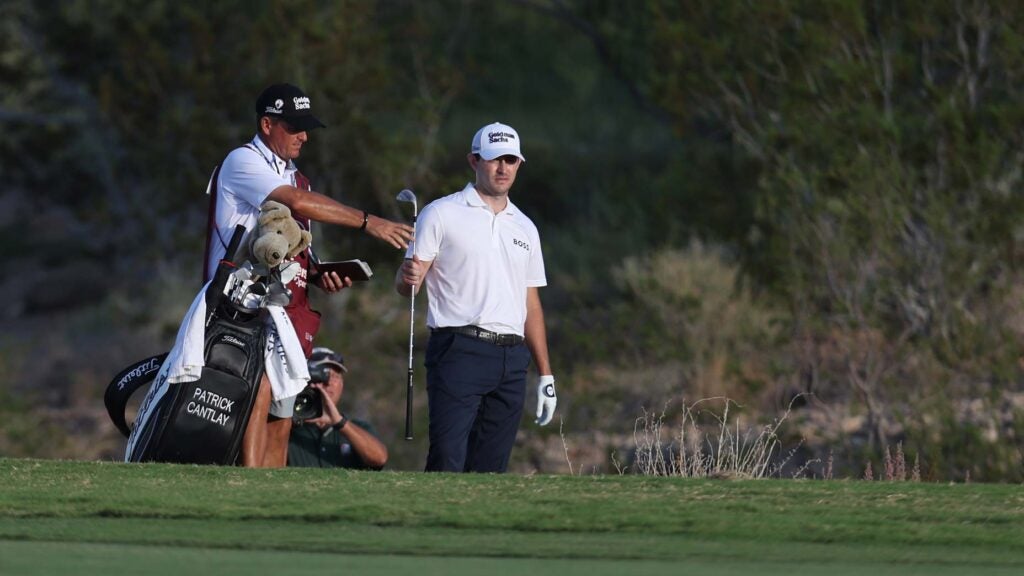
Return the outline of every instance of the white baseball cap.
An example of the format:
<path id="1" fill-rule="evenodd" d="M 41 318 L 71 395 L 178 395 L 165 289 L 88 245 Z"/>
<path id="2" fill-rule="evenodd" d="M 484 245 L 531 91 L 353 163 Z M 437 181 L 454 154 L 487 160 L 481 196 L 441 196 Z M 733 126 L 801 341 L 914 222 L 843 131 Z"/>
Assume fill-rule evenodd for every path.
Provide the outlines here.
<path id="1" fill-rule="evenodd" d="M 506 155 L 513 155 L 525 162 L 525 158 L 521 152 L 519 134 L 512 128 L 504 124 L 495 122 L 487 125 L 478 130 L 473 138 L 471 146 L 471 153 L 478 154 L 487 161 Z"/>

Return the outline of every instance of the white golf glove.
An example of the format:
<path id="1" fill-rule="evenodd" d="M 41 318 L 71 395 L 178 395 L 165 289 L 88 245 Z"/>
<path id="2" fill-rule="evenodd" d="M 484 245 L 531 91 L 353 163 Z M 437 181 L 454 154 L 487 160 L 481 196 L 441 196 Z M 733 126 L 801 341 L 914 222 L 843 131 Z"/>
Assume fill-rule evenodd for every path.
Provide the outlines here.
<path id="1" fill-rule="evenodd" d="M 539 377 L 537 387 L 537 405 L 536 418 L 535 422 L 541 426 L 547 425 L 553 417 L 557 403 L 557 399 L 554 384 L 555 381 L 553 375 L 544 375 Z"/>

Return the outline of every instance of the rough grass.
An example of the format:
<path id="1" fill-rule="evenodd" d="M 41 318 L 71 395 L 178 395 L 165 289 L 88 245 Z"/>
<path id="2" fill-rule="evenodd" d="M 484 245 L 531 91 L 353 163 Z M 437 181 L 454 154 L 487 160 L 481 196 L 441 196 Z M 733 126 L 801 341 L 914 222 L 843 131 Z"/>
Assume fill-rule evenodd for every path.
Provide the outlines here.
<path id="1" fill-rule="evenodd" d="M 659 415 L 646 412 L 643 417 L 637 419 L 634 429 L 635 454 L 634 471 L 642 475 L 675 476 L 690 478 L 739 478 L 754 479 L 775 476 L 787 460 L 779 455 L 781 444 L 777 431 L 789 415 L 789 409 L 772 424 L 749 427 L 742 426 L 740 420 L 729 421 L 730 406 L 736 404 L 727 397 L 700 399 L 690 404 L 683 404 L 681 421 L 666 440 L 665 412 Z M 698 422 L 702 414 L 709 415 L 715 424 L 704 427 Z M 721 406 L 720 410 L 709 409 L 704 406 L 716 403 Z"/>
<path id="2" fill-rule="evenodd" d="M 155 555 L 168 546 L 186 551 L 227 550 L 293 553 L 408 555 L 436 558 L 555 559 L 578 562 L 606 561 L 611 573 L 623 573 L 622 562 L 654 567 L 683 562 L 697 574 L 746 573 L 754 566 L 761 573 L 792 573 L 794 567 L 840 574 L 869 570 L 885 573 L 1009 573 L 1024 570 L 1024 493 L 1019 486 L 774 480 L 717 480 L 631 476 L 516 476 L 354 472 L 306 469 L 250 470 L 235 468 L 0 459 L 0 572 L 29 556 L 55 570 L 63 555 L 39 553 L 51 542 L 77 542 L 100 558 L 97 546 L 152 547 Z M 536 572 L 526 561 L 517 567 Z"/>

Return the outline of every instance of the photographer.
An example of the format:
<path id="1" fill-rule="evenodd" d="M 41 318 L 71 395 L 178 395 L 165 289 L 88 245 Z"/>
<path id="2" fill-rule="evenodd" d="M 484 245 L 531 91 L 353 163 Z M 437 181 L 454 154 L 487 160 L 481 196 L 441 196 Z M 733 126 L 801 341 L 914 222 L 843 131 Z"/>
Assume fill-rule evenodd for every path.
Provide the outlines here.
<path id="1" fill-rule="evenodd" d="M 387 448 L 375 435 L 372 426 L 365 422 L 357 420 L 349 420 L 339 408 L 344 386 L 344 375 L 347 371 L 342 356 L 327 348 L 319 347 L 314 349 L 308 361 L 308 366 L 311 378 L 309 387 L 298 395 L 295 406 L 295 422 L 289 438 L 287 465 L 297 467 L 345 468 L 379 470 L 383 468 L 388 458 Z"/>

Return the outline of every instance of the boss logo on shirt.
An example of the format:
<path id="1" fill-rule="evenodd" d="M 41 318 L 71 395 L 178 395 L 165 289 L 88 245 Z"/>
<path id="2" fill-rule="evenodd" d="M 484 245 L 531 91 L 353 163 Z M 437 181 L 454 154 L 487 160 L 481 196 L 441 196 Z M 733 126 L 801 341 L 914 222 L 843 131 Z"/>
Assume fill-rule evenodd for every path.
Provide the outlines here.
<path id="1" fill-rule="evenodd" d="M 525 242 L 517 239 L 513 239 L 513 243 L 517 246 L 526 250 L 529 251 L 529 245 Z"/>

